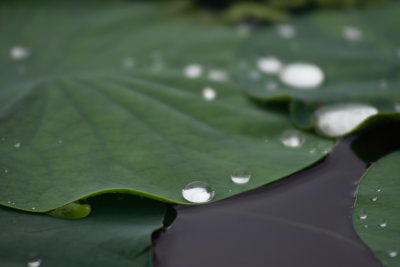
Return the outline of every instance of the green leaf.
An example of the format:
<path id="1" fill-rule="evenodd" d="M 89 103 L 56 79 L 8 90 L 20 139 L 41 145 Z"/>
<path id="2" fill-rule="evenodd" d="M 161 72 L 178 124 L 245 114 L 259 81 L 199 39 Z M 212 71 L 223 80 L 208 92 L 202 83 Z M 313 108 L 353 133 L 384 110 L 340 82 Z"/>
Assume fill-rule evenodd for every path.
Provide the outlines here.
<path id="1" fill-rule="evenodd" d="M 400 262 L 400 256 L 398 255 L 400 248 L 400 241 L 399 237 L 400 233 L 400 197 L 399 193 L 400 189 L 400 151 L 396 151 L 379 160 L 378 162 L 371 166 L 362 179 L 358 189 L 356 202 L 353 219 L 357 232 L 361 237 L 386 266 L 399 266 Z"/>
<path id="2" fill-rule="evenodd" d="M 8 51 L 17 44 L 29 48 L 31 55 L 24 59 L 14 60 L 3 52 L 1 61 L 6 63 L 1 72 L 0 107 L 0 203 L 23 210 L 48 211 L 87 196 L 108 192 L 132 193 L 175 203 L 186 203 L 181 194 L 183 187 L 189 182 L 198 180 L 208 182 L 216 192 L 216 201 L 283 178 L 320 160 L 333 143 L 307 133 L 305 145 L 299 148 L 286 148 L 280 142 L 281 134 L 292 127 L 287 115 L 261 109 L 242 95 L 242 90 L 232 80 L 216 81 L 212 77 L 186 78 L 182 70 L 189 64 L 200 64 L 206 71 L 219 70 L 227 71 L 241 38 L 230 28 L 201 22 L 195 19 L 183 17 L 177 10 L 149 2 L 119 2 L 101 1 L 93 3 L 67 1 L 15 2 L 11 3 L 2 1 L 0 11 L 0 33 L 8 38 L 1 43 L 1 51 Z M 230 174 L 238 167 L 248 168 L 253 178 L 247 185 L 232 184 Z M 218 96 L 213 102 L 203 99 L 202 92 L 205 87 L 213 87 Z M 22 65 L 25 71 L 17 73 Z"/>
<path id="3" fill-rule="evenodd" d="M 292 31 L 289 35 L 282 30 L 282 26 L 266 28 L 252 38 L 248 39 L 235 66 L 236 75 L 243 85 L 247 94 L 258 100 L 292 100 L 292 118 L 299 127 L 309 128 L 313 125 L 312 114 L 316 108 L 333 103 L 358 102 L 374 105 L 381 113 L 390 113 L 399 112 L 400 94 L 400 79 L 397 74 L 400 70 L 400 41 L 396 26 L 400 9 L 399 2 L 357 10 L 316 12 L 310 15 L 294 20 L 291 25 L 282 25 Z M 271 57 L 279 59 L 284 66 L 300 62 L 310 63 L 316 65 L 323 71 L 325 78 L 322 84 L 318 87 L 295 88 L 282 81 L 280 74 L 265 73 L 259 70 L 258 65 L 259 58 Z"/>
<path id="4" fill-rule="evenodd" d="M 93 207 L 93 211 L 87 218 L 78 220 L 68 220 L 51 217 L 47 215 L 23 212 L 8 208 L 0 207 L 0 226 L 2 230 L 0 234 L 0 265 L 9 267 L 26 266 L 29 260 L 41 259 L 43 266 L 55 266 L 59 267 L 68 266 L 152 266 L 151 234 L 156 229 L 162 227 L 162 223 L 165 212 L 165 205 L 159 202 L 131 196 L 124 196 L 113 194 L 94 198 L 89 200 Z"/>

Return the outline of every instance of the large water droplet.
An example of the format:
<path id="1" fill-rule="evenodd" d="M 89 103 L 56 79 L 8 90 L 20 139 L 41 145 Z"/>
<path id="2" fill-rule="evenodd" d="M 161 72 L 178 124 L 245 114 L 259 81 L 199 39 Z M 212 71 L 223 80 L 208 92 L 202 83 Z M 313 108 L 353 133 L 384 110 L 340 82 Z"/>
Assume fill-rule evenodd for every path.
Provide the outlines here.
<path id="1" fill-rule="evenodd" d="M 288 39 L 293 38 L 296 34 L 296 30 L 292 25 L 286 24 L 281 24 L 277 26 L 277 30 L 279 35 L 284 38 Z"/>
<path id="2" fill-rule="evenodd" d="M 362 38 L 362 33 L 359 29 L 354 27 L 346 26 L 343 30 L 343 36 L 346 40 L 351 41 L 360 41 Z"/>
<path id="3" fill-rule="evenodd" d="M 27 263 L 27 267 L 40 267 L 42 263 L 42 259 L 41 259 L 37 256 L 35 255 L 37 254 L 33 254 L 31 255 L 30 255 Z"/>
<path id="4" fill-rule="evenodd" d="M 367 219 L 368 215 L 363 211 L 362 210 L 359 214 L 359 219 L 363 220 Z"/>
<path id="5" fill-rule="evenodd" d="M 208 101 L 211 101 L 215 99 L 217 95 L 216 91 L 212 88 L 210 87 L 206 87 L 205 89 L 204 87 L 202 94 L 204 99 Z"/>
<path id="6" fill-rule="evenodd" d="M 281 71 L 282 67 L 283 66 L 281 61 L 275 57 L 268 57 L 264 58 L 260 58 L 257 63 L 259 69 L 263 72 L 271 74 L 279 73 Z"/>
<path id="7" fill-rule="evenodd" d="M 394 258 L 397 257 L 398 253 L 397 250 L 391 249 L 387 252 L 387 253 L 390 258 Z"/>
<path id="8" fill-rule="evenodd" d="M 208 183 L 200 181 L 195 181 L 186 185 L 182 191 L 182 194 L 185 199 L 190 202 L 195 203 L 205 203 L 210 201 L 214 198 L 215 192 Z"/>
<path id="9" fill-rule="evenodd" d="M 287 130 L 285 131 L 284 131 L 281 137 L 281 142 L 284 146 L 292 148 L 297 148 L 302 146 L 305 142 L 305 137 L 302 132 L 301 132 L 297 130 Z"/>
<path id="10" fill-rule="evenodd" d="M 321 85 L 324 80 L 324 74 L 322 70 L 317 65 L 306 63 L 294 63 L 284 67 L 280 74 L 280 78 L 283 83 L 290 86 L 301 89 L 314 89 Z"/>
<path id="11" fill-rule="evenodd" d="M 208 74 L 208 78 L 213 81 L 225 81 L 227 80 L 229 76 L 227 72 L 222 70 L 214 69 L 215 70 L 210 70 Z"/>
<path id="12" fill-rule="evenodd" d="M 249 171 L 245 169 L 241 168 L 237 168 L 239 169 L 234 170 L 232 174 L 231 175 L 231 179 L 234 183 L 239 184 L 245 184 L 249 182 L 251 177 L 251 175 Z"/>
<path id="13" fill-rule="evenodd" d="M 86 204 L 78 202 L 73 202 L 51 211 L 48 214 L 54 217 L 62 218 L 67 219 L 80 219 L 88 216 L 91 212 L 91 206 L 88 204 Z"/>
<path id="14" fill-rule="evenodd" d="M 10 53 L 10 57 L 15 60 L 20 60 L 28 58 L 30 56 L 30 52 L 27 48 L 19 46 L 15 46 L 11 48 Z"/>
<path id="15" fill-rule="evenodd" d="M 323 107 L 319 109 L 315 113 L 315 124 L 318 131 L 327 136 L 332 137 L 336 137 L 344 135 L 350 132 L 368 118 L 378 113 L 378 111 L 375 107 L 364 104 L 354 103 L 348 103 L 344 104 L 336 104 Z"/>
<path id="16" fill-rule="evenodd" d="M 203 69 L 201 65 L 197 64 L 192 64 L 185 67 L 184 72 L 185 76 L 189 78 L 197 78 L 201 76 L 203 72 Z"/>

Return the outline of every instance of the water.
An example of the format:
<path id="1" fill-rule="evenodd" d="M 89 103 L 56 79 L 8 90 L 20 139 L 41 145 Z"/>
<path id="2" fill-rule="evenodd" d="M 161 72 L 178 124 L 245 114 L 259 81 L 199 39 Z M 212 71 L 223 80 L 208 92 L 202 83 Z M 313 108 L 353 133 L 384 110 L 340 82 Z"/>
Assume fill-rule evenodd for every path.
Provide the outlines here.
<path id="1" fill-rule="evenodd" d="M 208 101 L 211 101 L 215 99 L 217 95 L 216 91 L 212 88 L 210 87 L 206 87 L 205 89 L 204 87 L 202 94 L 204 99 Z"/>
<path id="2" fill-rule="evenodd" d="M 17 143 L 15 144 L 14 145 L 15 148 L 20 148 L 21 146 L 21 144 L 19 143 Z"/>
<path id="3" fill-rule="evenodd" d="M 370 199 L 374 202 L 376 202 L 378 200 L 378 196 L 375 196 Z"/>
<path id="4" fill-rule="evenodd" d="M 295 37 L 296 33 L 296 29 L 291 25 L 287 24 L 281 24 L 277 26 L 277 28 L 278 34 L 282 37 L 286 39 L 289 39 Z"/>
<path id="5" fill-rule="evenodd" d="M 359 214 L 359 219 L 364 220 L 366 220 L 368 216 L 365 212 L 361 211 Z"/>
<path id="6" fill-rule="evenodd" d="M 208 74 L 208 78 L 213 81 L 224 81 L 228 80 L 229 76 L 227 72 L 222 70 L 214 69 L 215 70 L 210 70 Z"/>
<path id="7" fill-rule="evenodd" d="M 362 33 L 359 29 L 354 27 L 346 26 L 343 30 L 343 36 L 346 40 L 351 41 L 360 41 L 362 38 Z"/>
<path id="8" fill-rule="evenodd" d="M 392 249 L 388 251 L 388 255 L 390 258 L 394 258 L 397 257 L 398 253 L 397 250 Z"/>
<path id="9" fill-rule="evenodd" d="M 377 193 L 381 193 L 382 191 L 381 187 L 380 189 L 379 187 L 376 191 Z"/>
<path id="10" fill-rule="evenodd" d="M 249 75 L 252 80 L 258 80 L 261 76 L 259 72 L 255 70 L 254 70 L 250 72 Z"/>
<path id="11" fill-rule="evenodd" d="M 20 46 L 15 46 L 10 49 L 10 57 L 15 60 L 22 60 L 28 58 L 30 56 L 30 52 L 27 48 Z"/>
<path id="12" fill-rule="evenodd" d="M 28 267 L 40 267 L 42 264 L 42 259 L 38 258 L 40 257 L 35 256 L 31 255 L 33 256 L 30 256 L 28 261 L 26 265 Z"/>
<path id="13" fill-rule="evenodd" d="M 283 66 L 282 62 L 278 59 L 275 57 L 268 57 L 264 58 L 260 58 L 257 63 L 259 69 L 263 72 L 271 74 L 275 74 L 280 72 Z"/>
<path id="14" fill-rule="evenodd" d="M 87 203 L 82 203 L 82 201 L 79 201 L 75 202 L 69 203 L 61 207 L 48 212 L 49 215 L 54 217 L 66 219 L 79 219 L 87 217 L 91 212 L 91 205 Z"/>
<path id="15" fill-rule="evenodd" d="M 239 184 L 245 184 L 249 182 L 251 177 L 251 175 L 249 171 L 245 169 L 241 168 L 234 170 L 232 174 L 231 175 L 231 179 L 234 183 Z"/>
<path id="16" fill-rule="evenodd" d="M 281 142 L 284 146 L 292 148 L 297 148 L 302 146 L 305 142 L 305 137 L 303 133 L 297 130 L 288 130 L 284 131 L 281 137 Z"/>
<path id="17" fill-rule="evenodd" d="M 400 112 L 400 103 L 396 103 L 394 106 L 394 110 L 397 112 Z"/>
<path id="18" fill-rule="evenodd" d="M 208 183 L 200 181 L 195 181 L 188 184 L 183 188 L 182 193 L 183 197 L 188 201 L 194 203 L 205 203 L 211 201 L 214 197 L 215 196 L 215 192 Z"/>
<path id="19" fill-rule="evenodd" d="M 381 228 L 385 228 L 387 225 L 387 221 L 383 220 L 378 224 Z"/>
<path id="20" fill-rule="evenodd" d="M 278 87 L 277 83 L 273 81 L 268 81 L 266 85 L 266 88 L 270 91 L 275 91 Z"/>
<path id="21" fill-rule="evenodd" d="M 284 67 L 280 74 L 280 78 L 283 83 L 289 86 L 304 90 L 311 89 L 315 89 L 323 83 L 324 79 L 324 74 L 320 67 L 316 65 L 308 63 L 294 63 L 288 65 Z"/>
<path id="22" fill-rule="evenodd" d="M 133 67 L 135 66 L 135 62 L 134 59 L 130 58 L 125 58 L 123 61 L 123 67 L 128 69 Z"/>
<path id="23" fill-rule="evenodd" d="M 342 136 L 347 134 L 353 130 L 363 122 L 370 117 L 378 113 L 378 110 L 374 107 L 369 105 L 357 103 L 346 103 L 344 104 L 335 104 L 323 107 L 317 110 L 314 114 L 315 120 L 315 124 L 318 131 L 324 135 L 331 137 L 337 137 Z"/>
<path id="24" fill-rule="evenodd" d="M 187 66 L 186 66 L 184 70 L 184 75 L 189 78 L 197 78 L 201 76 L 203 72 L 203 69 L 201 65 L 197 64 L 191 64 Z"/>

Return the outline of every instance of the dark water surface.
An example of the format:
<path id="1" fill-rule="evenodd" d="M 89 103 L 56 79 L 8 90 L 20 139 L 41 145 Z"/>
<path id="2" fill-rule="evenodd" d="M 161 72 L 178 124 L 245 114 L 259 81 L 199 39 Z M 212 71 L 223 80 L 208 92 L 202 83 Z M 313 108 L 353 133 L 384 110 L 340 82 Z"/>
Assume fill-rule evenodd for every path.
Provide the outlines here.
<path id="1" fill-rule="evenodd" d="M 190 207 L 184 206 L 176 206 L 177 218 L 169 228 L 157 234 L 155 238 L 155 267 L 256 267 L 261 266 L 288 267 L 298 266 L 317 267 L 377 267 L 382 265 L 357 235 L 352 225 L 352 213 L 357 185 L 367 166 L 349 147 L 356 137 L 346 137 L 328 158 L 315 166 L 276 183 L 229 199 L 206 205 Z"/>

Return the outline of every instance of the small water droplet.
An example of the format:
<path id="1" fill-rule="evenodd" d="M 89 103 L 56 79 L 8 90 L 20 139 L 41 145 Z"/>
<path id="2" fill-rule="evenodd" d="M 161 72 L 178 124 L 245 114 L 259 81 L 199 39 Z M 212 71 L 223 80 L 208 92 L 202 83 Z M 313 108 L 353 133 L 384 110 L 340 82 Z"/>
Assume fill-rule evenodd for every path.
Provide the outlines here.
<path id="1" fill-rule="evenodd" d="M 208 78 L 213 81 L 227 81 L 229 76 L 227 72 L 222 70 L 214 69 L 215 70 L 210 70 L 208 74 Z"/>
<path id="2" fill-rule="evenodd" d="M 239 184 L 245 184 L 249 182 L 251 177 L 251 175 L 249 171 L 245 169 L 241 168 L 237 168 L 239 169 L 235 169 L 231 175 L 231 179 L 234 183 Z"/>
<path id="3" fill-rule="evenodd" d="M 270 91 L 275 91 L 278 87 L 277 83 L 273 81 L 268 81 L 266 85 L 266 88 Z"/>
<path id="4" fill-rule="evenodd" d="M 362 210 L 359 214 L 359 219 L 363 220 L 367 219 L 368 215 L 363 211 Z"/>
<path id="5" fill-rule="evenodd" d="M 211 101 L 215 99 L 217 95 L 216 91 L 212 88 L 210 87 L 206 87 L 205 89 L 204 87 L 202 94 L 204 99 L 208 101 Z"/>
<path id="6" fill-rule="evenodd" d="M 239 36 L 243 38 L 249 37 L 252 32 L 252 28 L 249 24 L 245 23 L 240 23 L 237 27 L 237 31 Z"/>
<path id="7" fill-rule="evenodd" d="M 58 143 L 61 144 L 63 143 L 63 140 L 58 140 Z"/>
<path id="8" fill-rule="evenodd" d="M 302 146 L 305 142 L 305 137 L 302 132 L 301 132 L 297 130 L 287 130 L 285 131 L 284 131 L 281 137 L 281 142 L 284 146 L 292 148 L 297 148 Z"/>
<path id="9" fill-rule="evenodd" d="M 351 41 L 360 41 L 362 38 L 362 34 L 361 30 L 355 27 L 347 26 L 343 28 L 343 36 L 346 40 Z"/>
<path id="10" fill-rule="evenodd" d="M 284 67 L 280 74 L 280 78 L 283 83 L 289 86 L 294 87 L 300 89 L 315 89 L 323 83 L 324 79 L 324 74 L 320 67 L 316 65 L 307 63 L 294 63 L 288 65 Z"/>
<path id="11" fill-rule="evenodd" d="M 36 210 L 36 208 L 35 207 L 31 207 L 31 210 Z"/>
<path id="12" fill-rule="evenodd" d="M 364 224 L 364 228 L 368 228 L 368 225 L 366 224 Z"/>
<path id="13" fill-rule="evenodd" d="M 20 46 L 15 46 L 11 48 L 10 53 L 10 57 L 15 60 L 22 60 L 28 58 L 30 56 L 30 52 L 27 48 Z"/>
<path id="14" fill-rule="evenodd" d="M 215 192 L 208 183 L 200 181 L 195 181 L 186 185 L 182 191 L 182 194 L 185 199 L 190 202 L 195 203 L 205 203 L 210 201 L 214 198 L 215 194 Z"/>
<path id="15" fill-rule="evenodd" d="M 348 103 L 344 104 L 335 104 L 323 107 L 317 110 L 314 114 L 316 127 L 319 132 L 327 136 L 332 137 L 336 137 L 344 135 L 350 132 L 354 129 L 364 121 L 370 117 L 378 113 L 378 110 L 374 107 L 369 105 L 357 103 Z"/>
<path id="16" fill-rule="evenodd" d="M 376 191 L 377 193 L 381 193 L 382 191 L 381 187 L 380 189 L 379 187 Z"/>
<path id="17" fill-rule="evenodd" d="M 131 58 L 125 58 L 123 61 L 123 67 L 128 69 L 134 67 L 135 63 L 135 60 Z"/>
<path id="18" fill-rule="evenodd" d="M 309 153 L 311 154 L 315 154 L 316 153 L 316 149 L 315 148 L 311 148 L 310 150 L 309 148 Z"/>
<path id="19" fill-rule="evenodd" d="M 378 200 L 378 196 L 375 196 L 370 199 L 374 202 L 376 202 Z"/>
<path id="20" fill-rule="evenodd" d="M 379 83 L 380 88 L 382 89 L 386 89 L 388 86 L 388 82 L 385 80 L 381 80 Z"/>
<path id="21" fill-rule="evenodd" d="M 385 228 L 387 225 L 387 221 L 386 220 L 382 220 L 378 225 L 382 228 Z"/>
<path id="22" fill-rule="evenodd" d="M 12 204 L 12 201 L 8 200 L 10 201 L 7 201 L 7 204 Z"/>
<path id="23" fill-rule="evenodd" d="M 278 58 L 274 57 L 264 57 L 266 58 L 262 58 L 258 59 L 257 64 L 259 69 L 263 72 L 271 74 L 279 73 L 281 70 L 283 65 L 281 61 Z"/>
<path id="24" fill-rule="evenodd" d="M 261 76 L 259 72 L 255 70 L 254 70 L 249 73 L 250 79 L 254 80 L 258 80 Z"/>
<path id="25" fill-rule="evenodd" d="M 396 103 L 394 106 L 394 108 L 396 112 L 400 112 L 400 103 Z"/>
<path id="26" fill-rule="evenodd" d="M 398 253 L 397 250 L 391 249 L 388 251 L 388 256 L 391 258 L 393 258 L 397 257 Z"/>
<path id="27" fill-rule="evenodd" d="M 197 64 L 191 64 L 187 66 L 186 66 L 184 70 L 184 75 L 189 78 L 197 78 L 201 76 L 203 72 L 203 69 L 201 65 Z"/>
<path id="28" fill-rule="evenodd" d="M 292 25 L 286 24 L 281 24 L 277 26 L 277 30 L 279 35 L 284 38 L 288 39 L 293 38 L 296 34 L 296 30 Z"/>
<path id="29" fill-rule="evenodd" d="M 7 173 L 10 171 L 7 169 L 5 169 L 4 172 Z"/>
<path id="30" fill-rule="evenodd" d="M 20 148 L 21 146 L 21 144 L 19 143 L 17 143 L 15 144 L 14 145 L 15 148 Z"/>
<path id="31" fill-rule="evenodd" d="M 40 259 L 37 255 L 33 254 L 32 253 L 29 257 L 27 264 L 27 267 L 40 267 L 42 263 L 42 259 Z"/>

